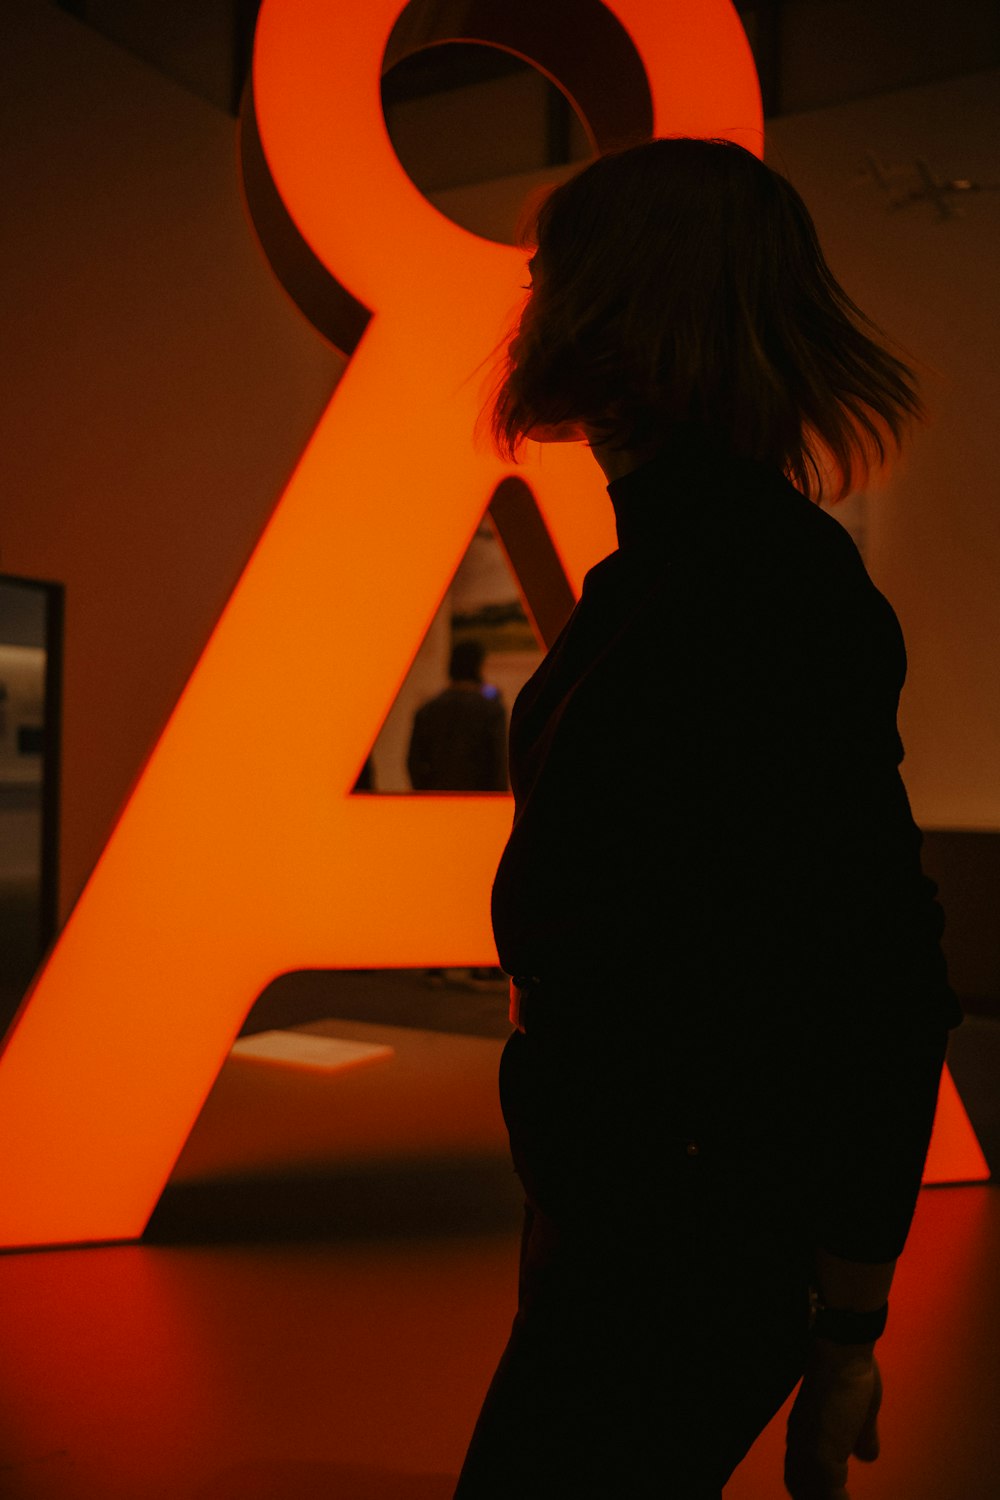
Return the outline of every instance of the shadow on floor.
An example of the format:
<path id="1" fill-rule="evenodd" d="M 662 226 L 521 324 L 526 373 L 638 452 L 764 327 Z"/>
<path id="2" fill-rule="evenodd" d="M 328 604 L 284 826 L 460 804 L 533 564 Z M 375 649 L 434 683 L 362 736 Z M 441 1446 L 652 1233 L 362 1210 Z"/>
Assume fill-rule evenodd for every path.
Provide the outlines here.
<path id="1" fill-rule="evenodd" d="M 508 1158 L 474 1157 L 457 1160 L 425 1158 L 409 1161 L 367 1161 L 322 1174 L 248 1179 L 183 1182 L 167 1185 L 142 1239 L 150 1245 L 223 1243 L 236 1244 L 314 1240 L 330 1241 L 387 1240 L 508 1232 L 519 1226 L 524 1197 Z"/>
<path id="2" fill-rule="evenodd" d="M 466 970 L 442 970 L 441 975 L 450 976 L 431 984 L 425 970 L 397 969 L 393 970 L 301 970 L 280 975 L 258 997 L 245 1020 L 241 1036 L 328 1019 L 351 1020 L 502 1040 L 509 1034 L 507 982 L 472 983 Z"/>

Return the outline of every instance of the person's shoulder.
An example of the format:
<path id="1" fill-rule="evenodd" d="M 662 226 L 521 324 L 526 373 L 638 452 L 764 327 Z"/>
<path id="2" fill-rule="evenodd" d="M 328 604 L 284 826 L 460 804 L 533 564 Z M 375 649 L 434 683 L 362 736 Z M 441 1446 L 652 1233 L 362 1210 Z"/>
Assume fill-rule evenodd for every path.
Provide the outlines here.
<path id="1" fill-rule="evenodd" d="M 898 660 L 905 652 L 901 628 L 892 605 L 875 584 L 855 538 L 833 512 L 806 498 L 787 481 L 782 490 L 775 489 L 769 498 L 765 526 L 766 558 L 758 578 L 758 590 L 770 596 L 779 619 L 792 624 L 807 640 L 823 636 L 843 652 L 853 648 Z"/>
<path id="2" fill-rule="evenodd" d="M 823 566 L 857 576 L 865 571 L 862 557 L 853 536 L 837 516 L 803 494 L 783 476 L 776 475 L 771 483 L 761 487 L 751 501 L 748 518 L 763 538 L 782 555 L 787 551 L 798 557 L 802 565 Z"/>
<path id="3" fill-rule="evenodd" d="M 415 718 L 419 718 L 425 721 L 431 720 L 447 709 L 448 704 L 452 701 L 455 695 L 449 686 L 423 701 L 416 711 Z"/>
<path id="4" fill-rule="evenodd" d="M 877 592 L 855 538 L 833 511 L 826 510 L 782 478 L 751 498 L 741 528 L 738 543 L 744 565 L 751 565 L 767 588 L 806 604 L 811 599 L 818 608 L 835 600 L 859 606 L 874 602 Z"/>

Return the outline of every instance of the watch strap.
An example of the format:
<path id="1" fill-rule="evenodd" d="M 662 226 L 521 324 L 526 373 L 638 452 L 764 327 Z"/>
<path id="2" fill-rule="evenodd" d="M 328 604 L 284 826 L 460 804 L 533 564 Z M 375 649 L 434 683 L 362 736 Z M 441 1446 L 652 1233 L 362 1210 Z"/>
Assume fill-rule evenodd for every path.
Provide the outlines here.
<path id="1" fill-rule="evenodd" d="M 884 1333 L 888 1316 L 888 1301 L 878 1309 L 867 1311 L 827 1307 L 817 1295 L 813 1298 L 813 1314 L 811 1330 L 814 1337 L 824 1339 L 839 1345 L 874 1343 Z"/>

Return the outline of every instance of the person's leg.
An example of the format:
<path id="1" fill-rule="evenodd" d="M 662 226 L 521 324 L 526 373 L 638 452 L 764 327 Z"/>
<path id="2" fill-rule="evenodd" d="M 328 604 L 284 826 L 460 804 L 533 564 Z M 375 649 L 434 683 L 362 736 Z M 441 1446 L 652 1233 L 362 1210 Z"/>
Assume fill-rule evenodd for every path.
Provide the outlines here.
<path id="1" fill-rule="evenodd" d="M 702 1163 L 649 1151 L 649 1140 L 628 1142 L 607 1126 L 575 1135 L 558 1124 L 579 1118 L 579 1078 L 562 1057 L 556 1072 L 516 1033 L 505 1049 L 500 1092 L 515 1161 L 528 1197 L 522 1252 L 517 1316 L 475 1428 L 455 1495 L 457 1500 L 546 1500 L 601 1494 L 623 1500 L 719 1500 L 723 1483 L 798 1380 L 805 1351 L 807 1308 L 805 1274 L 736 1228 Z"/>
<path id="2" fill-rule="evenodd" d="M 753 1310 L 733 1305 L 728 1337 L 721 1332 L 716 1335 L 718 1353 L 712 1374 L 712 1404 L 718 1414 L 711 1442 L 717 1456 L 716 1477 L 723 1486 L 801 1378 L 807 1350 L 808 1288 L 793 1274 L 782 1284 L 770 1276 L 759 1279 L 755 1289 L 752 1275 L 743 1282 L 754 1300 Z M 776 1494 L 780 1488 L 780 1475 L 773 1476 Z"/>
<path id="3" fill-rule="evenodd" d="M 713 1272 L 711 1254 L 700 1262 L 677 1256 L 676 1242 L 651 1250 L 643 1235 L 659 1238 L 656 1225 L 636 1225 L 604 1211 L 591 1226 L 574 1225 L 567 1233 L 529 1204 L 522 1253 L 518 1316 L 485 1400 L 468 1451 L 455 1500 L 523 1500 L 603 1493 L 618 1500 L 717 1500 L 724 1484 L 800 1378 L 806 1351 L 808 1308 L 806 1285 L 793 1268 L 783 1275 L 752 1261 L 736 1259 Z"/>
<path id="4" fill-rule="evenodd" d="M 719 1500 L 715 1453 L 696 1438 L 705 1390 L 695 1371 L 682 1315 L 668 1329 L 662 1316 L 663 1280 L 643 1247 L 633 1244 L 630 1253 L 616 1234 L 624 1254 L 617 1254 L 604 1226 L 561 1228 L 535 1206 L 528 1204 L 523 1244 L 518 1315 L 476 1424 L 455 1495 L 458 1500 L 572 1500 L 604 1494 L 611 1500 Z"/>

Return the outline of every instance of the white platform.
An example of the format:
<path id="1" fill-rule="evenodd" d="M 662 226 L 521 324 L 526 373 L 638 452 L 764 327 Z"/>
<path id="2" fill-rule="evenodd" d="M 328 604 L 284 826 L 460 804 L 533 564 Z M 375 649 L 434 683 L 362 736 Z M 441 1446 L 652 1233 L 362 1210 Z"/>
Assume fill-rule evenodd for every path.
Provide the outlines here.
<path id="1" fill-rule="evenodd" d="M 329 1071 L 337 1071 L 392 1058 L 395 1050 L 390 1046 L 343 1039 L 294 1030 L 272 1030 L 240 1039 L 233 1045 L 230 1056 L 264 1063 Z"/>

